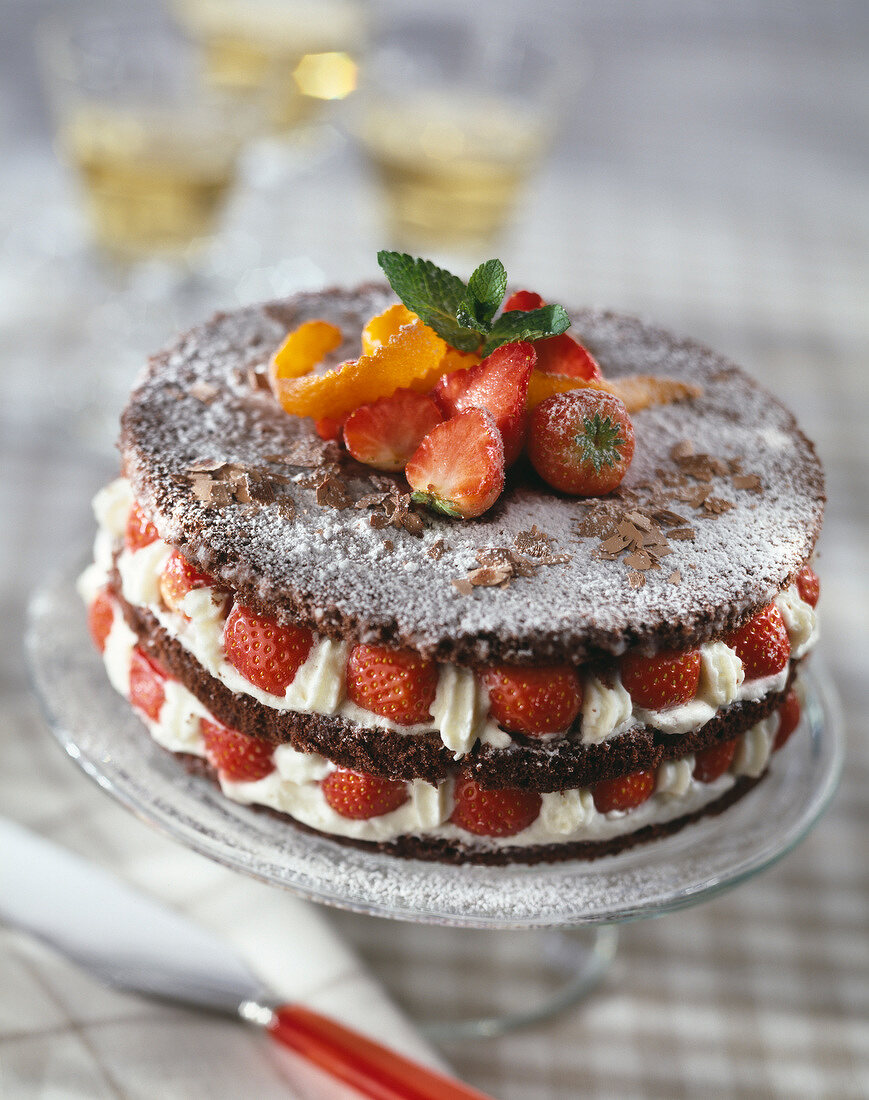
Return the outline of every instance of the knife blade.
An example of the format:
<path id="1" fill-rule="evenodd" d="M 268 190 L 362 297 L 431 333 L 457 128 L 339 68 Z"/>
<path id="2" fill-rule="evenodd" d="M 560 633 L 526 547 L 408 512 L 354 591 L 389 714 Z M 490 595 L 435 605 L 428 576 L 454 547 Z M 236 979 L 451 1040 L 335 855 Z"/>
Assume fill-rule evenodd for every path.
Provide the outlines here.
<path id="1" fill-rule="evenodd" d="M 483 1093 L 409 1059 L 338 1023 L 299 1004 L 281 1005 L 248 966 L 223 940 L 175 911 L 137 891 L 86 860 L 12 822 L 0 819 L 0 920 L 33 935 L 114 987 L 226 1014 L 234 1014 L 265 1029 L 269 1035 L 337 1078 L 376 1100 L 488 1100 Z"/>

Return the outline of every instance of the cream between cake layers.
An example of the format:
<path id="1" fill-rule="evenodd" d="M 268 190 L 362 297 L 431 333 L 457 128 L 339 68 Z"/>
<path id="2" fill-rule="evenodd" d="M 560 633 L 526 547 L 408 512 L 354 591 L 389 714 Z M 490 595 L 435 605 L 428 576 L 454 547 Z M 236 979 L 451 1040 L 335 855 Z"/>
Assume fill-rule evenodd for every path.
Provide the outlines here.
<path id="1" fill-rule="evenodd" d="M 309 828 L 413 856 L 447 859 L 548 859 L 597 855 L 671 831 L 702 814 L 718 812 L 750 789 L 799 717 L 793 674 L 816 640 L 816 579 L 808 567 L 822 512 L 823 486 L 815 455 L 783 408 L 714 354 L 628 319 L 586 312 L 574 322 L 607 376 L 643 369 L 700 382 L 702 397 L 634 414 L 637 453 L 623 485 L 608 497 L 583 502 L 545 490 L 528 470 L 514 471 L 491 515 L 459 523 L 408 506 L 399 477 L 368 472 L 278 407 L 259 374 L 288 329 L 302 320 L 332 317 L 347 331 L 344 359 L 365 318 L 391 300 L 378 288 L 306 296 L 217 319 L 153 361 L 125 414 L 122 447 L 127 476 L 99 494 L 96 562 L 81 581 L 114 687 L 137 704 L 153 737 L 167 749 L 204 762 L 229 798 L 278 810 Z M 346 670 L 357 651 L 408 653 L 431 669 L 431 704 L 423 721 L 406 722 L 361 704 Z M 256 686 L 226 653 L 224 624 L 237 609 L 310 638 L 283 693 Z M 524 732 L 505 719 L 492 669 L 568 669 L 573 702 L 563 728 Z M 696 688 L 677 706 L 647 706 L 623 669 L 654 652 L 696 654 Z M 742 659 L 748 622 L 772 621 L 779 657 L 764 675 Z M 253 750 L 261 776 L 238 780 L 215 743 L 230 732 Z M 195 581 L 180 592 L 160 582 L 182 554 Z M 131 510 L 146 539 L 125 538 Z M 363 796 L 344 779 L 354 775 L 370 778 Z M 618 807 L 626 789 L 643 796 L 626 810 Z M 647 559 L 635 535 L 649 535 Z"/>

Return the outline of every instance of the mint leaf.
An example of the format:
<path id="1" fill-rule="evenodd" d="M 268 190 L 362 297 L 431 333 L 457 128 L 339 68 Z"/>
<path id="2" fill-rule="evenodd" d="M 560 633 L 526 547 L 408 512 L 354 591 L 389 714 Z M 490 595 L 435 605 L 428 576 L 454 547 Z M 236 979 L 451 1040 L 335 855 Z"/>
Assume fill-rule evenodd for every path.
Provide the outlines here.
<path id="1" fill-rule="evenodd" d="M 492 326 L 481 353 L 485 357 L 502 344 L 525 340 L 531 341 L 561 334 L 570 326 L 570 319 L 561 305 L 548 305 L 532 311 L 510 311 L 501 315 Z"/>
<path id="2" fill-rule="evenodd" d="M 460 278 L 426 260 L 401 253 L 383 250 L 378 253 L 378 261 L 399 299 L 452 347 L 462 351 L 478 352 L 485 357 L 501 345 L 522 340 L 532 341 L 561 334 L 571 325 L 563 306 L 551 305 L 529 311 L 513 310 L 492 321 L 506 293 L 507 275 L 502 263 L 495 258 L 476 267 L 466 286 Z"/>
<path id="3" fill-rule="evenodd" d="M 488 331 L 492 319 L 503 301 L 507 287 L 507 272 L 499 259 L 492 259 L 478 266 L 472 274 L 468 282 L 467 304 L 469 313 L 483 331 Z"/>
<path id="4" fill-rule="evenodd" d="M 457 311 L 465 302 L 467 290 L 462 280 L 429 261 L 396 252 L 379 251 L 378 261 L 399 299 L 427 325 L 453 347 L 465 351 L 477 351 L 482 339 L 482 333 L 475 328 L 470 328 L 457 320 Z"/>

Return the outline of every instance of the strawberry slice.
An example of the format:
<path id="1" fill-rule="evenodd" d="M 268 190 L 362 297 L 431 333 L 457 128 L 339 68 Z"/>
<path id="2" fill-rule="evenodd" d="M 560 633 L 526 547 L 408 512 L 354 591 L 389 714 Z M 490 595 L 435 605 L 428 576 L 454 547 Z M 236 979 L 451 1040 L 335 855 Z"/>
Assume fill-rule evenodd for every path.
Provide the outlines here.
<path id="1" fill-rule="evenodd" d="M 366 773 L 338 768 L 322 779 L 321 788 L 327 804 L 341 816 L 356 820 L 365 820 L 392 812 L 409 800 L 406 782 L 379 777 Z"/>
<path id="2" fill-rule="evenodd" d="M 795 580 L 801 599 L 813 607 L 817 605 L 819 598 L 820 585 L 818 576 L 810 566 L 804 566 L 796 576 Z"/>
<path id="3" fill-rule="evenodd" d="M 507 299 L 502 308 L 502 312 L 509 312 L 517 310 L 526 311 L 531 311 L 543 307 L 545 303 L 542 297 L 538 293 L 525 290 L 521 290 L 514 293 Z"/>
<path id="4" fill-rule="evenodd" d="M 751 680 L 773 675 L 781 671 L 787 665 L 790 654 L 790 641 L 780 611 L 774 604 L 769 604 L 749 620 L 745 625 L 724 640 L 734 650 L 742 662 L 746 680 Z"/>
<path id="5" fill-rule="evenodd" d="M 582 686 L 576 670 L 570 666 L 527 667 L 503 665 L 483 670 L 478 678 L 489 694 L 490 715 L 508 732 L 536 736 L 565 731 L 570 727 L 579 712 L 582 701 Z"/>
<path id="6" fill-rule="evenodd" d="M 168 678 L 165 672 L 140 649 L 136 647 L 131 652 L 129 679 L 129 700 L 131 705 L 142 712 L 153 721 L 158 721 L 165 698 L 165 683 Z"/>
<path id="7" fill-rule="evenodd" d="M 650 657 L 637 654 L 628 654 L 621 659 L 621 676 L 624 687 L 630 694 L 635 705 L 651 710 L 661 710 L 686 703 L 694 697 L 697 691 L 701 668 L 701 653 L 697 649 L 685 651 L 664 651 Z"/>
<path id="8" fill-rule="evenodd" d="M 695 765 L 692 776 L 703 783 L 711 783 L 720 777 L 729 769 L 736 751 L 738 739 L 734 739 L 710 746 L 695 753 Z"/>
<path id="9" fill-rule="evenodd" d="M 529 342 L 514 342 L 500 347 L 484 360 L 467 370 L 445 376 L 435 389 L 434 396 L 445 416 L 452 417 L 461 412 L 473 408 L 487 409 L 493 416 L 504 443 L 505 467 L 513 463 L 521 451 L 527 430 L 526 402 L 529 378 L 536 362 L 536 352 Z"/>
<path id="10" fill-rule="evenodd" d="M 359 644 L 351 650 L 347 666 L 347 692 L 349 700 L 366 710 L 391 720 L 400 725 L 413 725 L 429 722 L 438 682 L 438 670 L 435 662 L 424 658 L 412 650 Z"/>
<path id="11" fill-rule="evenodd" d="M 200 728 L 209 762 L 218 770 L 223 778 L 236 782 L 256 781 L 272 773 L 276 769 L 273 760 L 274 746 L 257 738 L 251 737 L 207 719 L 200 719 Z"/>
<path id="12" fill-rule="evenodd" d="M 799 724 L 801 716 L 801 708 L 799 698 L 795 690 L 791 689 L 778 709 L 779 723 L 773 745 L 773 751 L 780 749 L 787 741 Z"/>
<path id="13" fill-rule="evenodd" d="M 471 518 L 481 515 L 495 503 L 504 488 L 504 447 L 501 435 L 491 414 L 483 409 L 471 408 L 436 426 L 424 439 L 406 466 L 405 475 L 412 490 L 413 500 L 455 518 Z"/>
<path id="14" fill-rule="evenodd" d="M 159 582 L 160 591 L 164 604 L 169 610 L 180 611 L 180 606 L 185 596 L 193 589 L 207 587 L 215 587 L 215 581 L 211 576 L 192 565 L 178 550 L 174 549 L 160 575 Z"/>
<path id="15" fill-rule="evenodd" d="M 597 362 L 584 346 L 566 333 L 534 341 L 534 345 L 537 356 L 537 369 L 545 373 L 588 380 L 603 381 L 603 375 Z"/>
<path id="16" fill-rule="evenodd" d="M 159 537 L 156 527 L 143 513 L 138 503 L 134 502 L 128 516 L 125 532 L 125 545 L 128 551 L 134 552 L 156 541 Z"/>
<path id="17" fill-rule="evenodd" d="M 111 629 L 114 617 L 114 606 L 108 587 L 104 587 L 97 592 L 93 601 L 88 608 L 87 618 L 89 631 L 94 642 L 100 652 L 104 652 L 107 639 Z"/>
<path id="18" fill-rule="evenodd" d="M 455 805 L 449 820 L 454 824 L 476 835 L 499 837 L 513 836 L 530 826 L 539 814 L 542 803 L 541 795 L 534 791 L 511 788 L 484 790 L 469 776 L 461 776 L 456 782 L 454 791 Z"/>
<path id="19" fill-rule="evenodd" d="M 402 469 L 417 449 L 422 441 L 443 418 L 437 405 L 431 397 L 406 389 L 399 389 L 393 395 L 356 409 L 348 418 L 343 429 L 344 441 L 348 450 L 357 460 L 380 470 L 395 471 Z"/>
<path id="20" fill-rule="evenodd" d="M 299 669 L 307 658 L 313 643 L 313 634 L 305 627 L 280 625 L 273 617 L 258 614 L 240 605 L 235 605 L 226 622 L 224 630 L 224 643 L 226 659 L 252 684 L 273 695 L 284 696 Z"/>
<path id="21" fill-rule="evenodd" d="M 656 773 L 654 769 L 632 773 L 622 777 L 601 781 L 591 789 L 595 806 L 599 813 L 608 813 L 612 811 L 628 811 L 635 808 L 647 800 L 654 791 L 656 780 Z"/>

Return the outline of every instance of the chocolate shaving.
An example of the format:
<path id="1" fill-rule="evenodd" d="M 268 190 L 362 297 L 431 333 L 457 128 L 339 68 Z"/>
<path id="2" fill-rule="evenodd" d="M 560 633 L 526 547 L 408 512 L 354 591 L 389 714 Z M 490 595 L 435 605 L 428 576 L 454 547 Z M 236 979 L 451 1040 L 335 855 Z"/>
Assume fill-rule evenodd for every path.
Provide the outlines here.
<path id="1" fill-rule="evenodd" d="M 442 557 L 446 551 L 447 547 L 443 539 L 438 538 L 431 546 L 426 553 L 428 557 L 436 561 Z"/>
<path id="2" fill-rule="evenodd" d="M 269 454 L 265 455 L 266 460 L 285 465 L 295 467 L 312 468 L 324 465 L 326 460 L 327 450 L 326 445 L 310 440 L 298 440 L 281 453 Z"/>
<path id="3" fill-rule="evenodd" d="M 204 404 L 208 405 L 216 399 L 220 392 L 219 388 L 212 383 L 200 380 L 192 384 L 189 389 L 190 395 Z"/>
<path id="4" fill-rule="evenodd" d="M 628 578 L 631 588 L 636 589 L 642 588 L 646 582 L 645 576 L 641 573 L 634 570 L 628 570 Z"/>
<path id="5" fill-rule="evenodd" d="M 704 502 L 704 509 L 708 512 L 714 515 L 722 514 L 732 509 L 735 505 L 726 499 L 714 497 L 709 497 Z"/>
<path id="6" fill-rule="evenodd" d="M 682 460 L 694 455 L 695 451 L 693 442 L 687 439 L 683 439 L 676 443 L 671 449 L 671 458 L 678 463 Z"/>
<path id="7" fill-rule="evenodd" d="M 468 573 L 467 582 L 474 587 L 483 586 L 481 587 L 507 586 L 514 575 L 512 568 L 509 564 L 494 566 L 483 566 Z"/>
<path id="8" fill-rule="evenodd" d="M 680 541 L 689 541 L 694 539 L 696 534 L 695 529 L 691 527 L 685 527 L 668 531 L 668 538 Z"/>
<path id="9" fill-rule="evenodd" d="M 253 367 L 249 367 L 246 373 L 246 380 L 251 389 L 270 391 L 271 387 L 268 375 L 265 371 L 259 370 Z"/>
<path id="10" fill-rule="evenodd" d="M 470 595 L 473 591 L 473 587 L 469 580 L 465 578 L 454 578 L 451 582 L 452 584 L 461 595 Z"/>
<path id="11" fill-rule="evenodd" d="M 760 477 L 755 474 L 748 474 L 746 475 L 737 475 L 732 478 L 733 487 L 739 490 L 747 490 L 759 493 L 762 489 L 762 483 Z"/>
<path id="12" fill-rule="evenodd" d="M 667 578 L 667 582 L 673 584 L 679 584 L 681 581 L 681 575 L 678 570 L 674 570 Z"/>
<path id="13" fill-rule="evenodd" d="M 334 475 L 329 474 L 318 485 L 316 491 L 316 498 L 318 505 L 342 510 L 348 507 L 353 503 L 352 498 L 344 482 Z"/>

